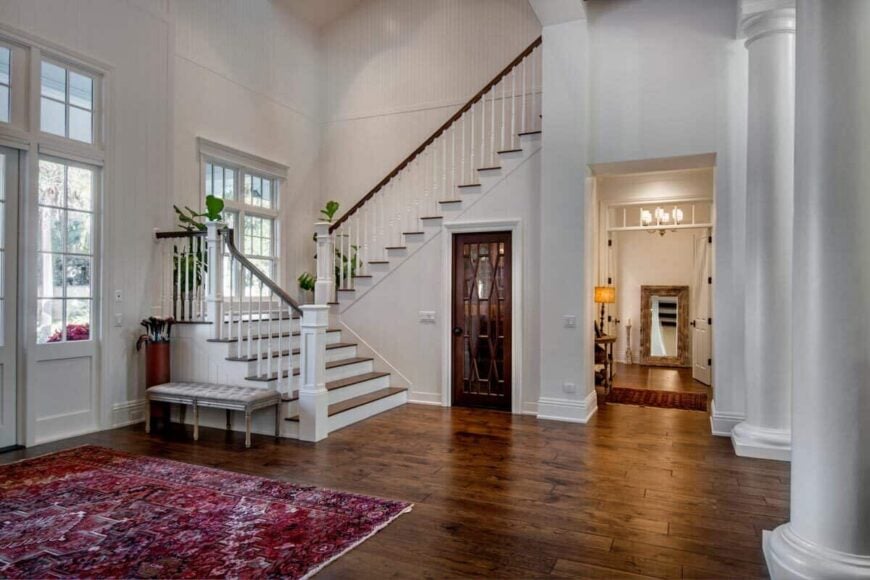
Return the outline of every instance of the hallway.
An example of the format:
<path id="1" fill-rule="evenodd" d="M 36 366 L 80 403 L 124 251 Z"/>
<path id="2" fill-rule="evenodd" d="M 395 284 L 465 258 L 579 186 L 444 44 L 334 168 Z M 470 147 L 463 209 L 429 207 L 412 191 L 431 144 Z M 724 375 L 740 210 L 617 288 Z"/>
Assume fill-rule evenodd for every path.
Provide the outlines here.
<path id="1" fill-rule="evenodd" d="M 635 364 L 631 365 L 617 362 L 614 366 L 615 372 L 614 383 L 615 387 L 683 392 L 704 393 L 710 395 L 711 388 L 693 379 L 691 368 L 676 368 L 645 366 Z"/>

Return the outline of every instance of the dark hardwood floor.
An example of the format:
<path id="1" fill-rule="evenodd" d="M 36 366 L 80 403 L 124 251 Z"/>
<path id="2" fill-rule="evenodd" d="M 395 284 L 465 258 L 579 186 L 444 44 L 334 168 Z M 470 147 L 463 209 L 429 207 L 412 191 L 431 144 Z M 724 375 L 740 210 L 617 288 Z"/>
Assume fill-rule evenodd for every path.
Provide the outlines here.
<path id="1" fill-rule="evenodd" d="M 710 436 L 708 416 L 704 413 L 613 405 L 603 407 L 587 426 L 547 421 L 494 411 L 406 405 L 340 431 L 316 445 L 255 435 L 252 449 L 244 450 L 243 435 L 204 428 L 197 443 L 181 430 L 148 436 L 138 425 L 0 455 L 1 463 L 78 445 L 93 444 L 251 474 L 415 502 L 413 510 L 323 570 L 320 578 L 437 578 L 461 576 L 611 578 L 753 578 L 767 575 L 761 548 L 761 532 L 788 520 L 789 466 L 785 463 L 735 457 L 728 439 Z"/>
<path id="2" fill-rule="evenodd" d="M 645 366 L 634 364 L 615 363 L 614 368 L 615 375 L 614 386 L 641 389 L 704 393 L 710 394 L 710 388 L 702 383 L 692 379 L 692 368 L 678 368 Z"/>

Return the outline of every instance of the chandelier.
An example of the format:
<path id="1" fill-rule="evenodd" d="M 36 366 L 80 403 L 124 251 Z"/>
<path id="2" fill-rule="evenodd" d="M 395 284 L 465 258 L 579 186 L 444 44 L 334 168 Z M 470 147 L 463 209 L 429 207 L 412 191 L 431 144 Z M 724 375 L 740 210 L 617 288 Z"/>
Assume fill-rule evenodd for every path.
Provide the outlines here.
<path id="1" fill-rule="evenodd" d="M 667 231 L 669 226 L 675 226 L 680 225 L 684 218 L 683 211 L 675 205 L 670 213 L 661 207 L 656 207 L 653 212 L 640 208 L 641 226 L 649 228 L 656 228 L 647 230 L 651 234 L 658 232 L 660 236 L 664 236 Z M 673 228 L 669 230 L 675 232 L 677 228 Z"/>

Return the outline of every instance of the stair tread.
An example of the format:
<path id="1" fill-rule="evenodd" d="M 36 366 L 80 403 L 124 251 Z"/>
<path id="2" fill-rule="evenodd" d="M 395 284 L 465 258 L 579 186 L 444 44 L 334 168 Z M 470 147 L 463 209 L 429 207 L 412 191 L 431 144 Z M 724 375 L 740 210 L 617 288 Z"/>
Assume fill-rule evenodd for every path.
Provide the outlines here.
<path id="1" fill-rule="evenodd" d="M 491 171 L 503 169 L 502 168 L 501 166 L 488 166 L 486 167 L 478 168 L 478 171 Z"/>
<path id="2" fill-rule="evenodd" d="M 338 288 L 337 290 L 341 292 L 353 292 L 356 290 L 353 288 Z"/>
<path id="3" fill-rule="evenodd" d="M 461 188 L 465 188 L 480 187 L 481 183 L 471 183 L 469 184 L 461 184 L 456 187 Z"/>
<path id="4" fill-rule="evenodd" d="M 300 336 L 300 331 L 291 332 L 273 333 L 270 338 L 287 338 Z M 207 339 L 207 342 L 230 343 L 238 342 L 239 338 L 224 338 L 220 339 Z M 252 339 L 257 340 L 270 337 L 271 336 L 265 333 L 260 335 L 256 334 L 252 334 Z M 341 332 L 341 329 L 335 328 L 328 328 L 325 332 L 330 333 Z M 246 334 L 242 339 L 243 342 L 247 342 L 248 338 Z"/>
<path id="5" fill-rule="evenodd" d="M 523 136 L 540 134 L 543 133 L 539 130 L 537 131 L 528 131 L 519 133 L 519 136 Z"/>
<path id="6" fill-rule="evenodd" d="M 461 203 L 462 200 L 441 200 L 437 203 L 442 204 L 452 204 Z"/>
<path id="7" fill-rule="evenodd" d="M 335 390 L 361 383 L 367 381 L 391 375 L 390 373 L 384 372 L 374 371 L 346 378 L 328 382 L 326 383 L 325 387 L 328 391 Z M 285 395 L 282 399 L 284 402 L 288 402 L 298 400 L 298 390 L 294 390 L 289 396 Z"/>
<path id="8" fill-rule="evenodd" d="M 402 235 L 425 235 L 425 232 L 423 231 L 407 231 L 402 233 L 404 234 Z"/>
<path id="9" fill-rule="evenodd" d="M 373 361 L 373 358 L 369 357 L 351 357 L 346 359 L 342 359 L 335 361 L 330 361 L 325 363 L 325 368 L 328 369 L 336 368 L 353 364 Z M 245 377 L 245 380 L 266 382 L 278 379 L 278 373 L 276 372 L 269 375 L 254 375 Z M 293 367 L 293 375 L 297 377 L 300 373 L 300 369 L 297 367 Z M 287 377 L 288 375 L 288 371 L 282 371 L 282 378 Z"/>
<path id="10" fill-rule="evenodd" d="M 353 275 L 353 278 L 372 278 L 372 276 L 370 275 Z"/>
<path id="11" fill-rule="evenodd" d="M 387 250 L 400 250 L 407 249 L 407 247 L 405 246 L 388 246 L 384 248 Z"/>
<path id="12" fill-rule="evenodd" d="M 385 260 L 371 260 L 367 262 L 370 264 L 389 264 L 389 261 Z"/>
<path id="13" fill-rule="evenodd" d="M 389 397 L 408 390 L 403 387 L 387 387 L 370 393 L 329 405 L 328 410 L 328 416 L 332 417 L 341 413 L 360 407 L 369 403 Z M 290 421 L 299 421 L 298 414 L 286 419 Z"/>
<path id="14" fill-rule="evenodd" d="M 515 149 L 511 149 L 501 150 L 496 153 L 500 154 L 503 154 L 521 152 L 524 150 L 517 148 Z"/>
<path id="15" fill-rule="evenodd" d="M 339 342 L 335 343 L 326 344 L 326 350 L 332 350 L 357 346 L 357 343 L 350 343 Z M 254 362 L 257 360 L 257 356 L 237 356 L 235 357 L 226 357 L 225 360 L 235 362 Z M 275 350 L 270 353 L 265 353 L 261 358 L 265 359 L 271 357 L 273 358 L 279 356 L 279 351 Z M 295 348 L 291 351 L 293 355 L 297 355 L 301 353 L 301 348 Z M 280 351 L 282 357 L 290 354 L 287 348 Z"/>
<path id="16" fill-rule="evenodd" d="M 426 216 L 419 219 L 424 220 L 436 220 L 443 219 L 443 216 Z"/>

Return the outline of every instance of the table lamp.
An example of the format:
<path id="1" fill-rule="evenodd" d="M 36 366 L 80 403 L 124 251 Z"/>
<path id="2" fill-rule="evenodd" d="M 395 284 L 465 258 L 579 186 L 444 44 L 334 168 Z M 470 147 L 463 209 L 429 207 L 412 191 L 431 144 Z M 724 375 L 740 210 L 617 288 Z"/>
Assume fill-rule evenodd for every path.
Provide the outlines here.
<path id="1" fill-rule="evenodd" d="M 600 310 L 600 322 L 599 326 L 603 332 L 604 327 L 605 305 L 615 303 L 616 299 L 615 287 L 609 286 L 596 286 L 594 289 L 594 302 L 601 305 Z"/>

